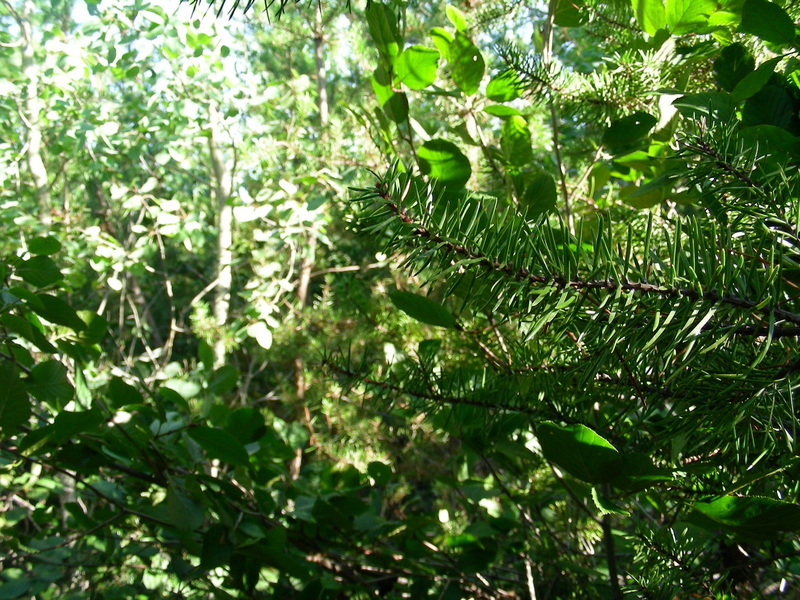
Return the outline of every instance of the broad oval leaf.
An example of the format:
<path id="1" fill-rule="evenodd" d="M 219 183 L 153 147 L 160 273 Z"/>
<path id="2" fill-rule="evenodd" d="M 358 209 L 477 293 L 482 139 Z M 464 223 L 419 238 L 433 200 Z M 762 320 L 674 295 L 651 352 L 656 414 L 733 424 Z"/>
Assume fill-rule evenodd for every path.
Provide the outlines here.
<path id="1" fill-rule="evenodd" d="M 666 25 L 666 14 L 663 0 L 632 0 L 633 7 L 639 27 L 646 33 L 651 36 Z"/>
<path id="2" fill-rule="evenodd" d="M 733 101 L 737 103 L 753 96 L 763 89 L 773 75 L 775 68 L 782 57 L 776 57 L 761 64 L 756 70 L 749 73 L 742 78 L 736 85 L 731 94 Z"/>
<path id="3" fill-rule="evenodd" d="M 554 23 L 561 27 L 578 27 L 589 21 L 589 14 L 583 9 L 586 3 L 581 0 L 550 0 L 555 3 L 554 11 Z"/>
<path id="4" fill-rule="evenodd" d="M 637 111 L 631 115 L 615 121 L 608 127 L 604 133 L 602 138 L 603 144 L 612 148 L 623 148 L 635 143 L 644 138 L 657 123 L 658 121 L 654 116 L 642 111 Z"/>
<path id="5" fill-rule="evenodd" d="M 463 12 L 451 5 L 447 5 L 445 9 L 447 17 L 450 21 L 457 31 L 466 31 L 468 28 L 466 18 Z"/>
<path id="6" fill-rule="evenodd" d="M 74 390 L 67 377 L 67 370 L 65 366 L 56 360 L 48 360 L 35 365 L 31 370 L 26 385 L 27 391 L 37 399 L 59 409 L 72 399 Z"/>
<path id="7" fill-rule="evenodd" d="M 485 62 L 480 52 L 468 36 L 458 31 L 450 47 L 450 63 L 453 82 L 467 95 L 471 95 L 477 92 L 485 71 Z"/>
<path id="8" fill-rule="evenodd" d="M 608 483 L 620 475 L 622 467 L 622 459 L 620 454 L 609 442 L 587 427 L 580 424 L 563 427 L 558 426 L 551 422 L 543 422 L 537 429 L 537 436 L 545 458 L 578 479 L 593 484 Z"/>
<path id="9" fill-rule="evenodd" d="M 389 296 L 392 303 L 400 310 L 412 318 L 420 322 L 444 328 L 455 328 L 456 322 L 454 318 L 450 312 L 440 304 L 426 297 L 409 292 L 389 292 Z"/>
<path id="10" fill-rule="evenodd" d="M 69 411 L 61 411 L 56 417 L 53 424 L 53 432 L 52 443 L 59 444 L 65 443 L 74 438 L 79 434 L 91 431 L 97 428 L 106 421 L 106 417 L 99 407 L 95 407 L 90 410 L 77 412 Z"/>
<path id="11" fill-rule="evenodd" d="M 440 139 L 435 139 L 424 143 L 418 152 L 423 173 L 444 183 L 447 187 L 458 188 L 463 187 L 471 176 L 471 167 L 469 161 L 456 145 L 451 142 Z"/>
<path id="12" fill-rule="evenodd" d="M 706 528 L 719 528 L 751 538 L 761 539 L 774 538 L 778 533 L 800 530 L 800 505 L 780 501 L 765 497 L 753 496 L 725 496 L 709 502 L 697 502 L 691 507 L 706 519 L 696 519 L 696 524 Z"/>
<path id="13" fill-rule="evenodd" d="M 486 90 L 486 96 L 491 100 L 498 102 L 507 102 L 519 98 L 519 94 L 521 87 L 518 75 L 514 71 L 509 69 L 500 73 L 492 78 L 487 85 Z"/>
<path id="14" fill-rule="evenodd" d="M 215 458 L 232 465 L 237 466 L 247 466 L 249 463 L 249 457 L 247 452 L 241 443 L 227 431 L 203 426 L 193 428 L 188 431 L 188 435 L 204 450 L 209 458 Z"/>
<path id="15" fill-rule="evenodd" d="M 503 105 L 491 105 L 483 109 L 485 113 L 502 118 L 506 118 L 515 115 L 520 115 L 522 114 L 519 110 L 509 106 Z"/>
<path id="16" fill-rule="evenodd" d="M 262 437 L 266 432 L 266 425 L 264 417 L 258 409 L 251 407 L 241 407 L 230 413 L 227 418 L 225 426 L 225 430 L 235 437 L 241 443 L 246 445 L 255 441 Z"/>
<path id="17" fill-rule="evenodd" d="M 610 482 L 616 487 L 629 491 L 638 491 L 657 484 L 670 481 L 674 478 L 671 470 L 655 466 L 650 455 L 643 453 L 627 453 L 621 455 L 622 462 L 620 474 Z"/>
<path id="18" fill-rule="evenodd" d="M 213 372 L 208 384 L 207 391 L 212 394 L 220 395 L 231 391 L 237 384 L 239 376 L 239 371 L 233 365 L 224 365 Z"/>
<path id="19" fill-rule="evenodd" d="M 452 34 L 448 31 L 440 27 L 436 27 L 431 29 L 430 35 L 432 40 L 444 59 L 450 62 L 450 46 L 454 39 Z"/>
<path id="20" fill-rule="evenodd" d="M 24 261 L 16 267 L 15 272 L 27 283 L 40 288 L 49 286 L 59 281 L 63 277 L 58 267 L 52 259 L 46 256 L 35 256 Z"/>
<path id="21" fill-rule="evenodd" d="M 717 0 L 666 0 L 666 20 L 670 30 L 675 35 L 681 35 L 689 33 L 699 34 L 708 32 L 708 19 L 717 9 Z"/>
<path id="22" fill-rule="evenodd" d="M 752 55 L 745 46 L 739 43 L 734 43 L 722 49 L 718 58 L 714 61 L 713 66 L 714 73 L 716 80 L 720 87 L 726 91 L 731 92 L 737 85 L 743 79 L 755 70 L 755 61 Z"/>
<path id="23" fill-rule="evenodd" d="M 82 320 L 71 306 L 59 298 L 48 294 L 37 294 L 36 298 L 38 305 L 31 303 L 31 308 L 39 315 L 43 317 L 52 323 L 65 326 L 77 332 L 82 331 L 86 329 L 86 323 Z"/>
<path id="24" fill-rule="evenodd" d="M 398 30 L 396 14 L 389 8 L 380 2 L 371 2 L 366 9 L 366 15 L 369 32 L 375 44 L 388 67 L 392 65 L 396 57 L 400 54 L 403 44 L 403 39 Z"/>
<path id="25" fill-rule="evenodd" d="M 555 209 L 557 201 L 557 190 L 555 180 L 551 175 L 542 172 L 535 175 L 525 190 L 520 202 L 520 208 L 523 214 L 527 219 L 531 219 Z"/>
<path id="26" fill-rule="evenodd" d="M 795 39 L 795 28 L 794 23 L 785 10 L 776 4 L 765 0 L 746 0 L 742 12 L 742 18 L 739 28 L 739 32 L 752 34 L 767 42 L 778 45 L 792 44 Z"/>
<path id="27" fill-rule="evenodd" d="M 438 50 L 419 45 L 415 45 L 405 49 L 398 57 L 394 66 L 394 72 L 397 80 L 413 90 L 421 90 L 431 85 L 435 80 L 437 72 L 439 56 Z"/>
<path id="28" fill-rule="evenodd" d="M 58 240 L 51 236 L 47 236 L 43 237 L 37 237 L 28 241 L 28 249 L 32 254 L 39 255 L 50 255 L 55 254 L 60 251 L 61 245 Z"/>
<path id="29" fill-rule="evenodd" d="M 383 110 L 387 118 L 394 122 L 399 124 L 408 120 L 409 106 L 407 97 L 405 93 L 393 93 L 391 97 L 383 104 Z"/>
<path id="30" fill-rule="evenodd" d="M 519 115 L 511 115 L 505 121 L 502 128 L 501 144 L 507 163 L 516 167 L 521 167 L 530 163 L 533 157 L 533 153 L 531 143 L 531 136 L 526 119 Z"/>
<path id="31" fill-rule="evenodd" d="M 105 393 L 105 396 L 113 407 L 118 408 L 131 405 L 143 404 L 143 395 L 134 387 L 118 377 L 113 377 L 109 383 Z"/>

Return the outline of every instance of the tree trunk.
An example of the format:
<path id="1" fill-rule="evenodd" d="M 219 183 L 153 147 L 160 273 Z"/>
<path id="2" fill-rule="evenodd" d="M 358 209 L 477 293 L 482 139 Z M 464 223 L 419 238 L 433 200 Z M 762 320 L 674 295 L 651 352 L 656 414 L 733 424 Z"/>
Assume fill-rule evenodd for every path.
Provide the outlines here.
<path id="1" fill-rule="evenodd" d="M 213 100 L 209 106 L 209 149 L 214 179 L 214 194 L 216 198 L 218 239 L 215 274 L 216 284 L 212 310 L 219 333 L 213 347 L 214 365 L 215 370 L 226 363 L 226 350 L 225 337 L 222 333 L 228 321 L 232 280 L 232 270 L 233 212 L 229 200 L 232 190 L 232 173 L 225 162 L 220 145 L 221 125 L 218 105 Z"/>
<path id="2" fill-rule="evenodd" d="M 323 138 L 328 124 L 329 113 L 328 106 L 327 83 L 327 76 L 324 59 L 324 40 L 321 4 L 317 3 L 315 15 L 314 38 L 314 49 L 316 72 L 318 91 L 318 107 L 321 129 Z"/>
<path id="3" fill-rule="evenodd" d="M 324 46 L 323 23 L 321 5 L 317 4 L 315 13 L 314 32 L 314 52 L 318 95 L 317 100 L 320 126 L 321 156 L 325 156 L 324 149 L 327 138 L 327 128 L 329 117 L 327 87 L 327 76 L 324 59 Z M 303 257 L 296 286 L 298 305 L 301 316 L 308 301 L 308 289 L 313 266 L 316 246 L 316 230 L 313 226 L 309 233 L 308 244 Z M 305 362 L 301 350 L 294 359 L 294 382 L 298 406 L 302 409 L 304 418 L 310 433 L 310 443 L 315 445 L 315 436 L 310 412 L 305 401 L 307 386 L 305 378 Z M 293 479 L 298 479 L 302 465 L 302 449 L 297 449 L 294 459 L 290 465 L 290 472 Z"/>
<path id="4" fill-rule="evenodd" d="M 47 171 L 41 154 L 42 137 L 40 126 L 41 103 L 38 96 L 39 78 L 39 68 L 35 61 L 35 45 L 33 36 L 31 19 L 35 9 L 33 0 L 24 0 L 18 19 L 21 33 L 22 71 L 23 79 L 27 81 L 21 113 L 24 123 L 26 136 L 26 160 L 34 188 L 38 208 L 39 222 L 48 227 L 52 222 L 48 178 Z"/>

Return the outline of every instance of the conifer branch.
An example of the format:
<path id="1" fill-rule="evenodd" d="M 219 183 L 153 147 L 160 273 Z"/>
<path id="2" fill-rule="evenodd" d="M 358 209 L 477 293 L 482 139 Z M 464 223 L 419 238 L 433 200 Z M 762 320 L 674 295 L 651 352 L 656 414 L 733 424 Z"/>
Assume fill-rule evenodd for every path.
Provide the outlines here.
<path id="1" fill-rule="evenodd" d="M 386 208 L 402 222 L 412 227 L 412 234 L 446 253 L 450 253 L 465 259 L 487 271 L 494 272 L 519 282 L 525 282 L 532 286 L 549 287 L 556 291 L 569 289 L 576 291 L 606 290 L 609 294 L 618 291 L 655 295 L 665 297 L 680 297 L 695 302 L 703 301 L 713 304 L 720 303 L 782 321 L 800 325 L 800 315 L 776 306 L 764 306 L 762 302 L 758 302 L 718 291 L 654 285 L 643 281 L 616 281 L 612 279 L 588 280 L 577 278 L 567 278 L 557 275 L 542 275 L 533 273 L 527 268 L 497 261 L 478 251 L 446 239 L 417 222 L 406 210 L 394 202 L 387 191 L 382 191 L 378 194 L 384 200 Z M 741 329 L 742 334 L 755 334 L 762 329 Z"/>

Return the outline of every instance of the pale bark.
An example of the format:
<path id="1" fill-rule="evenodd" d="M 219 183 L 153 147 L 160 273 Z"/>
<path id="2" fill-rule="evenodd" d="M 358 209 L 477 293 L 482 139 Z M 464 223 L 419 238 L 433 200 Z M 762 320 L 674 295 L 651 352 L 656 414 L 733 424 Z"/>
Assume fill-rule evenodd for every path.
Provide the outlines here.
<path id="1" fill-rule="evenodd" d="M 25 0 L 18 18 L 21 34 L 22 72 L 23 78 L 26 82 L 25 93 L 21 109 L 21 114 L 25 125 L 26 160 L 34 189 L 38 209 L 39 221 L 48 226 L 52 223 L 50 198 L 47 171 L 42 156 L 42 136 L 40 126 L 41 103 L 38 96 L 39 80 L 39 68 L 35 60 L 35 42 L 33 36 L 31 19 L 35 9 L 33 0 Z"/>
<path id="2" fill-rule="evenodd" d="M 217 209 L 217 228 L 218 232 L 215 276 L 216 284 L 212 310 L 215 322 L 220 331 L 224 330 L 229 316 L 232 280 L 233 209 L 229 202 L 232 191 L 232 171 L 224 159 L 220 144 L 221 126 L 218 104 L 212 101 L 209 106 L 209 150 L 214 179 L 214 192 Z M 226 352 L 224 336 L 220 335 L 213 346 L 214 368 L 218 368 L 226 363 Z"/>
<path id="3" fill-rule="evenodd" d="M 318 4 L 315 11 L 314 32 L 314 49 L 316 76 L 318 89 L 317 102 L 320 126 L 321 140 L 320 156 L 324 156 L 324 150 L 327 140 L 327 129 L 329 118 L 329 112 L 327 88 L 327 75 L 324 59 L 325 43 L 323 31 L 322 6 Z M 314 264 L 314 258 L 316 247 L 316 233 L 313 227 L 309 234 L 308 246 L 305 251 L 301 264 L 296 289 L 299 308 L 301 314 L 308 301 L 308 291 L 311 274 Z M 309 408 L 305 401 L 307 386 L 305 378 L 305 362 L 302 353 L 298 353 L 294 360 L 294 380 L 296 396 L 298 405 L 302 407 L 303 415 L 310 433 L 310 441 L 312 445 L 316 443 L 315 434 Z M 302 449 L 297 449 L 294 460 L 290 463 L 290 472 L 292 479 L 298 479 L 302 463 Z"/>
<path id="4" fill-rule="evenodd" d="M 323 137 L 325 134 L 325 130 L 328 124 L 329 115 L 327 87 L 327 76 L 324 59 L 324 39 L 321 6 L 318 2 L 316 9 L 315 16 L 314 39 L 314 49 L 316 72 L 318 91 L 318 106 L 320 123 Z"/>

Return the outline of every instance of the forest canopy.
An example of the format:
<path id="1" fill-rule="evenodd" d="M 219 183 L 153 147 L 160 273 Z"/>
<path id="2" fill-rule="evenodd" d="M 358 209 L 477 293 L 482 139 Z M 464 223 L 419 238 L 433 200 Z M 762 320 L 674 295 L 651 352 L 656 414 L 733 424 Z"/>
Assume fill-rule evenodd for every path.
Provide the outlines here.
<path id="1" fill-rule="evenodd" d="M 800 464 L 794 391 L 800 381 L 800 118 L 800 7 L 766 0 L 586 0 L 443 2 L 302 3 L 0 0 L 0 584 L 0 598 L 432 598 L 441 599 L 795 598 L 800 587 Z"/>

